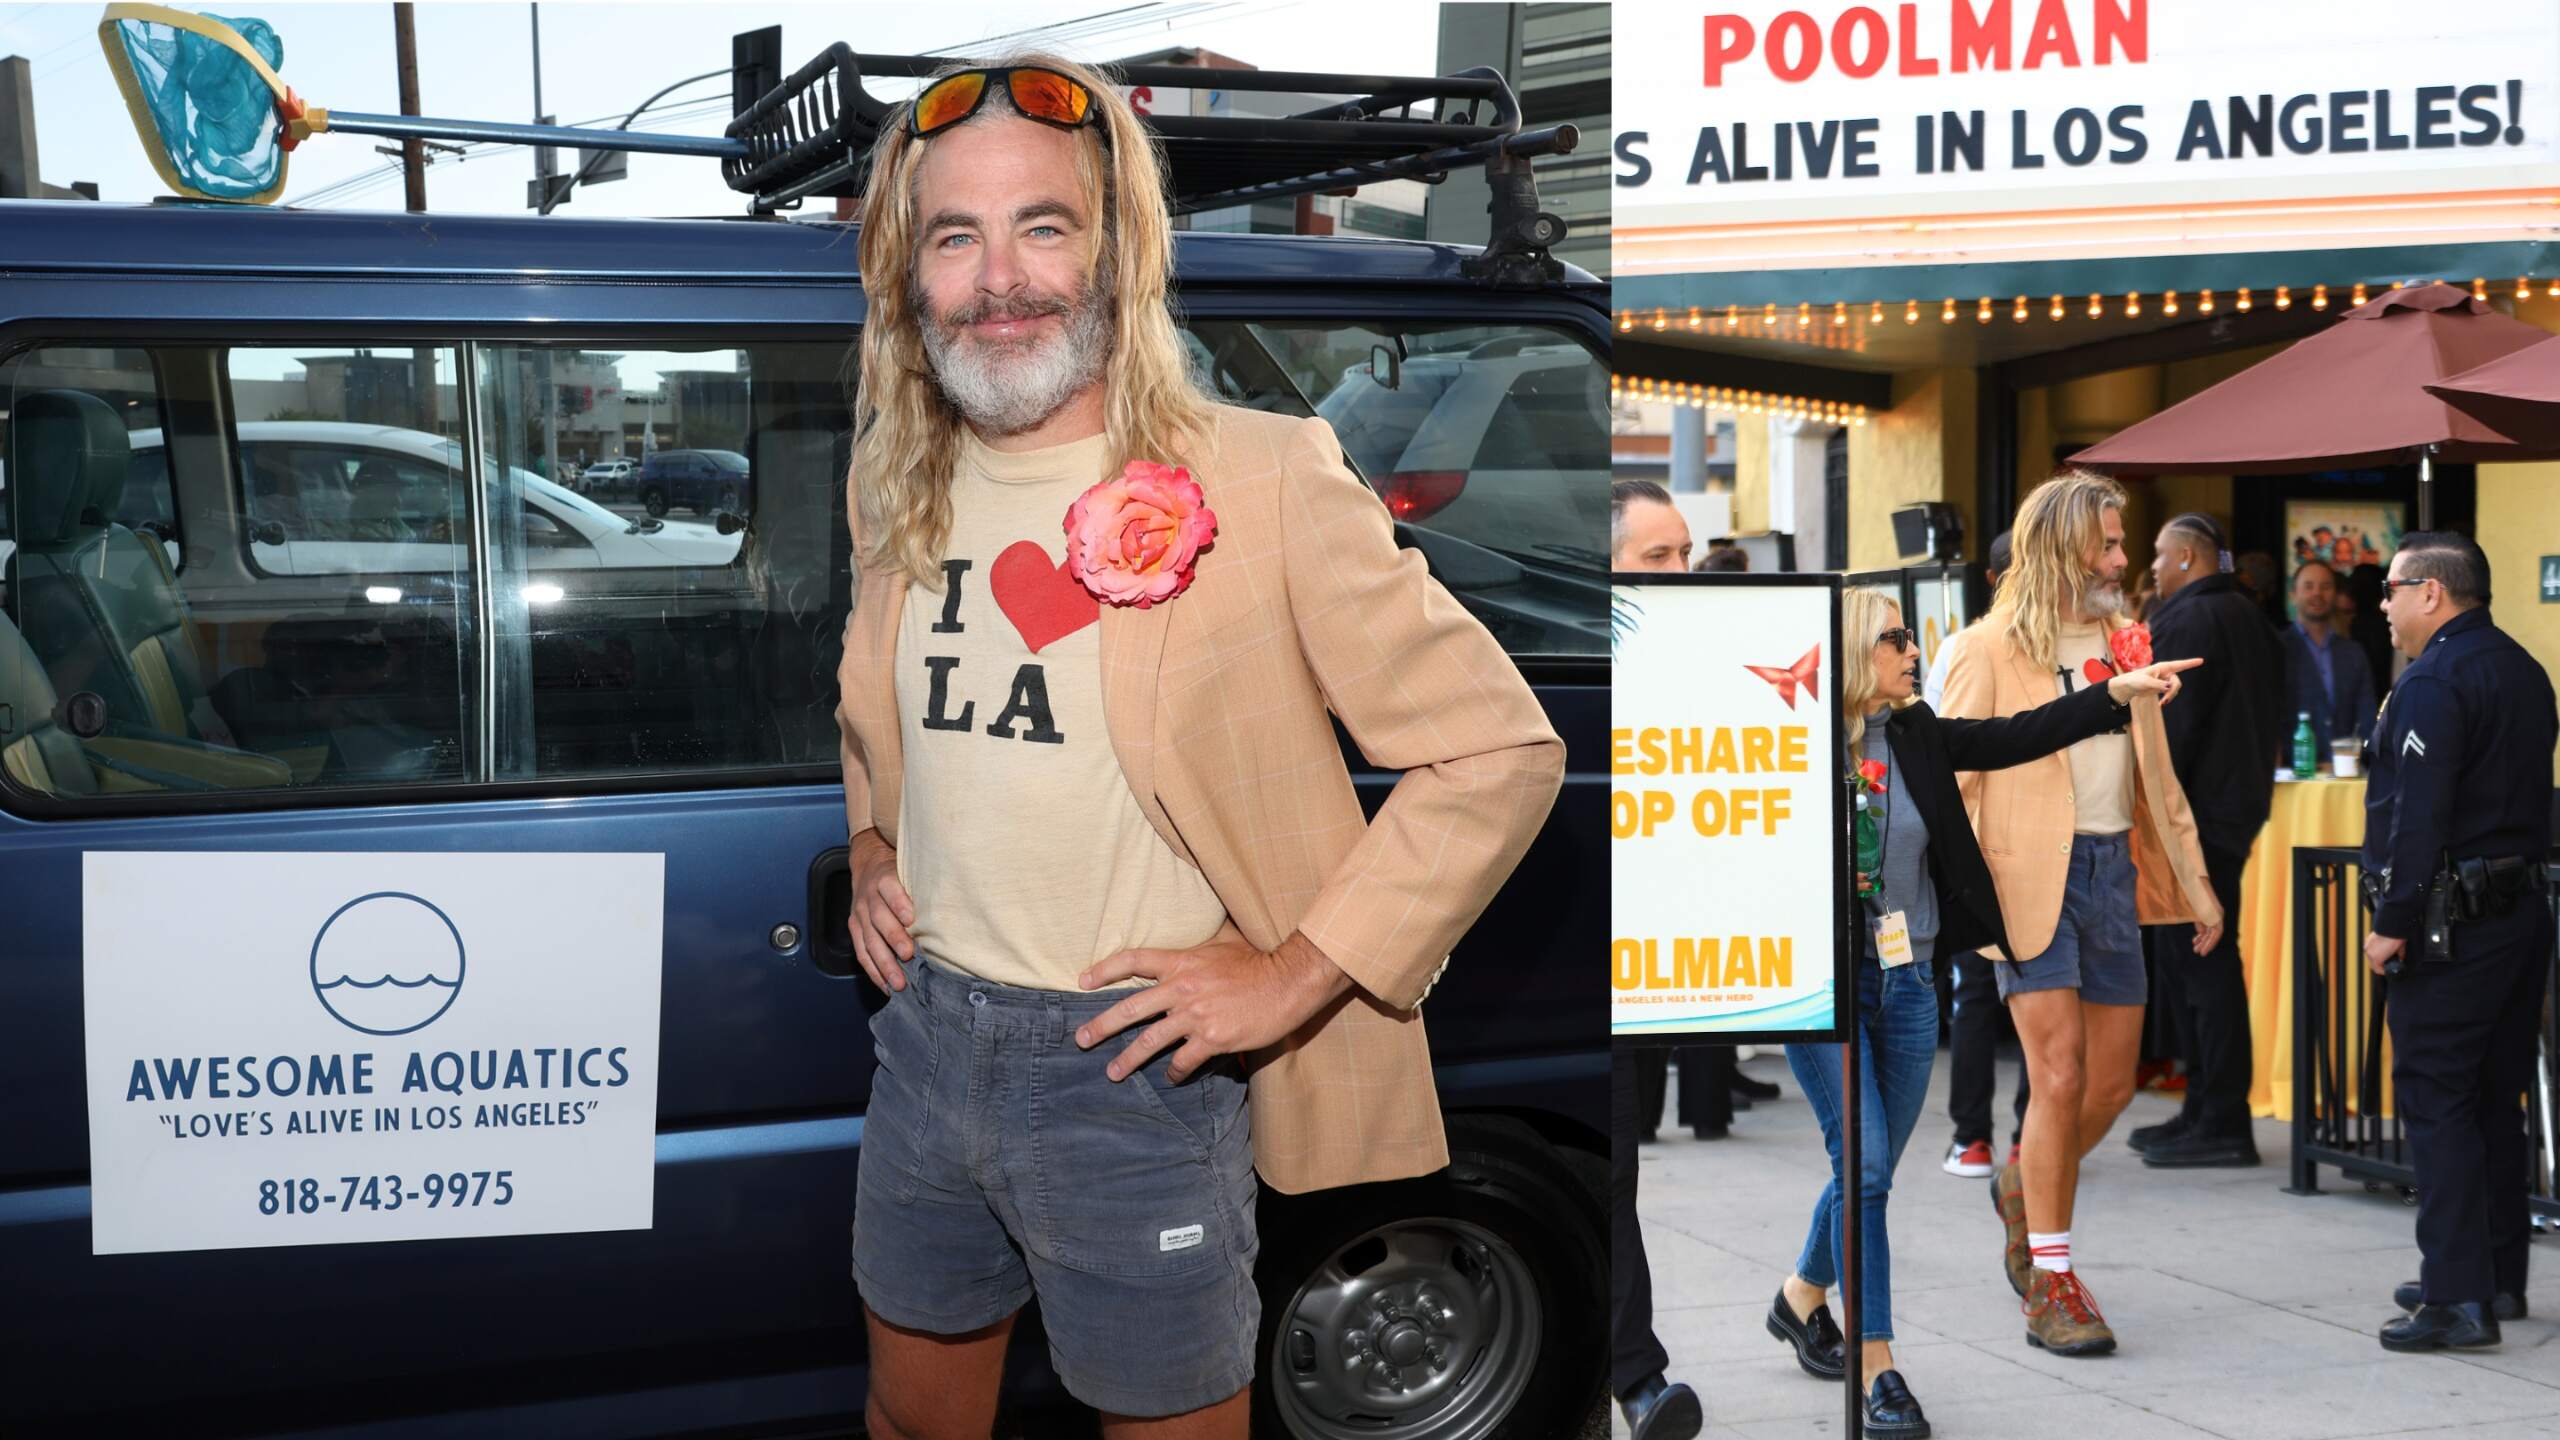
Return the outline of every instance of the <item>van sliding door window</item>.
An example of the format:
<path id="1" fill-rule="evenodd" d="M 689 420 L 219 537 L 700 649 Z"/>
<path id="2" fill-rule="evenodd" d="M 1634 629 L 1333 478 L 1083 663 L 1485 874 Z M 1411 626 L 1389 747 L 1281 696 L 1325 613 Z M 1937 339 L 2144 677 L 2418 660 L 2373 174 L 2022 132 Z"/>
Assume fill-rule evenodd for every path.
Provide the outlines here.
<path id="1" fill-rule="evenodd" d="M 0 464 L 6 467 L 6 626 L 0 626 L 0 753 L 10 782 L 56 799 L 436 783 L 466 774 L 461 658 L 467 649 L 468 567 L 428 518 L 456 497 L 437 415 L 450 417 L 454 351 L 185 345 L 106 349 L 57 344 L 0 358 Z"/>
<path id="2" fill-rule="evenodd" d="M 738 770 L 836 763 L 835 671 L 851 580 L 842 490 L 848 457 L 844 343 L 650 350 L 488 344 L 475 347 L 493 625 L 489 665 L 494 779 Z"/>

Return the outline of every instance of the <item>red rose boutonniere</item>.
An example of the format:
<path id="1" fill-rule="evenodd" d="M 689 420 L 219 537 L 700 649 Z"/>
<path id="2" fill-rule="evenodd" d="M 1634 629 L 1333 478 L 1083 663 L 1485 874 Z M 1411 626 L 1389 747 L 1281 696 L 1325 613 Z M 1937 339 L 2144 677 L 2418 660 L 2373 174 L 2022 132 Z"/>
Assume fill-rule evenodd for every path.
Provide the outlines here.
<path id="1" fill-rule="evenodd" d="M 2108 644 L 2113 663 L 2092 659 L 2084 664 L 2084 673 L 2092 685 L 2103 685 L 2116 675 L 2153 664 L 2150 632 L 2145 624 L 2137 623 L 2109 633 Z"/>
<path id="2" fill-rule="evenodd" d="M 1069 572 L 1100 601 L 1143 609 L 1178 596 L 1191 583 L 1197 553 L 1213 541 L 1217 519 L 1187 469 L 1133 460 L 1119 476 L 1096 484 L 1071 503 L 1064 520 Z"/>

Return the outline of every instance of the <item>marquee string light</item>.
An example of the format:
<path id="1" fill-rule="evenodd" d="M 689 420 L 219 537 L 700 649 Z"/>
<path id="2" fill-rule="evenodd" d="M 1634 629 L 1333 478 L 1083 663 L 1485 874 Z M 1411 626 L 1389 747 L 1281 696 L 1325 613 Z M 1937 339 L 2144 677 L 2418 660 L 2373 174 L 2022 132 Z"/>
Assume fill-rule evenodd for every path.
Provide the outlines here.
<path id="1" fill-rule="evenodd" d="M 1867 405 L 1742 388 L 1660 380 L 1649 377 L 1612 375 L 1610 385 L 1612 404 L 1631 401 L 1664 403 L 1701 410 L 1710 409 L 1845 427 L 1863 427 L 1871 415 Z"/>
<path id="2" fill-rule="evenodd" d="M 2193 290 L 2127 291 L 2115 305 L 2104 294 L 2093 292 L 2077 307 L 2063 294 L 2052 294 L 2043 307 L 2048 321 L 2065 321 L 2075 309 L 2088 319 L 2140 319 L 2153 304 L 2161 317 L 2216 316 L 2226 308 L 2217 290 L 2199 287 Z M 1758 316 L 1761 332 L 1773 336 L 1802 331 L 1810 338 L 1886 327 L 1893 308 L 1888 301 L 1794 301 L 1791 326 L 1779 302 L 1764 302 Z M 1681 315 L 1664 308 L 1616 311 L 1615 328 L 1623 334 L 1645 326 L 1659 333 L 1681 327 L 1698 333 L 1715 328 L 1717 310 L 1690 305 Z M 2514 305 L 2560 299 L 2560 277 L 2515 277 L 2509 297 Z M 2245 315 L 2257 309 L 2259 287 L 2232 287 L 2228 309 Z M 2004 306 L 1994 296 L 1983 295 L 1969 306 L 1977 323 L 1990 325 Z M 2004 307 L 2012 323 L 2028 322 L 2035 307 L 2032 296 L 2017 294 Z M 1749 318 L 1741 305 L 1729 303 L 1721 307 L 1722 327 L 1728 333 L 1741 332 Z M 1966 306 L 1954 296 L 1944 296 L 1936 309 L 1942 324 L 1955 325 Z M 2328 283 L 2311 282 L 2307 305 L 2316 312 L 2332 310 Z M 1923 317 L 1924 302 L 1912 296 L 1898 307 L 1903 326 L 1917 326 Z M 2273 286 L 2272 308 L 2289 312 L 2295 305 L 2294 285 Z M 2364 305 L 2377 282 L 2348 281 L 2348 305 Z M 2468 283 L 2473 297 L 2490 300 L 2494 282 L 2477 276 Z M 2401 288 L 2439 283 L 2425 278 L 2398 282 Z"/>

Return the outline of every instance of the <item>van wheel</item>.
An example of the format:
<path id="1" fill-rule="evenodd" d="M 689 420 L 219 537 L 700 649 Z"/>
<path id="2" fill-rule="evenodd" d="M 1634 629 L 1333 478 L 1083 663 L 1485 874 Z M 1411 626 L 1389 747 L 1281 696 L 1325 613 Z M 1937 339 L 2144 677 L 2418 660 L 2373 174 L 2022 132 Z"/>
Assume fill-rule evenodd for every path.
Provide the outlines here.
<path id="1" fill-rule="evenodd" d="M 653 487 L 644 492 L 643 504 L 647 514 L 653 518 L 662 518 L 667 512 L 669 506 L 663 489 Z"/>
<path id="2" fill-rule="evenodd" d="M 1449 1121 L 1450 1167 L 1417 1179 L 1290 1196 L 1265 1191 L 1259 1213 L 1264 1244 L 1257 1277 L 1264 1301 L 1253 1402 L 1256 1433 L 1310 1440 L 1456 1440 L 1575 1434 L 1600 1398 L 1607 1345 L 1605 1213 L 1600 1159 L 1559 1150 L 1516 1119 L 1478 1115 Z"/>
<path id="3" fill-rule="evenodd" d="M 725 486 L 720 490 L 716 505 L 717 510 L 741 514 L 739 492 L 735 486 Z"/>

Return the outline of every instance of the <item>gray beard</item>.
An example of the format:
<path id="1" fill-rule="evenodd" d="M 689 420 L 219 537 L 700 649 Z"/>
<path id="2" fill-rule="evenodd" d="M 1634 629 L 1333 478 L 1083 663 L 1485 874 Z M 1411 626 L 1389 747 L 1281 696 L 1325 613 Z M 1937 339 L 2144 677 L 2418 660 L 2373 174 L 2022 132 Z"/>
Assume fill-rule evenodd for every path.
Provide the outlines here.
<path id="1" fill-rule="evenodd" d="M 2120 583 L 2101 584 L 2093 582 L 2082 587 L 2081 610 L 2094 620 L 2125 613 L 2127 608 L 2126 596 Z"/>
<path id="2" fill-rule="evenodd" d="M 1096 286 L 1074 303 L 1048 296 L 1010 303 L 982 302 L 937 318 L 921 294 L 912 295 L 928 359 L 943 396 L 981 433 L 1006 437 L 1036 429 L 1087 387 L 1099 381 L 1111 352 L 1113 333 L 1107 290 Z M 990 318 L 1024 318 L 1057 313 L 1067 317 L 1065 328 L 1044 340 L 986 343 L 962 336 L 961 327 Z"/>

